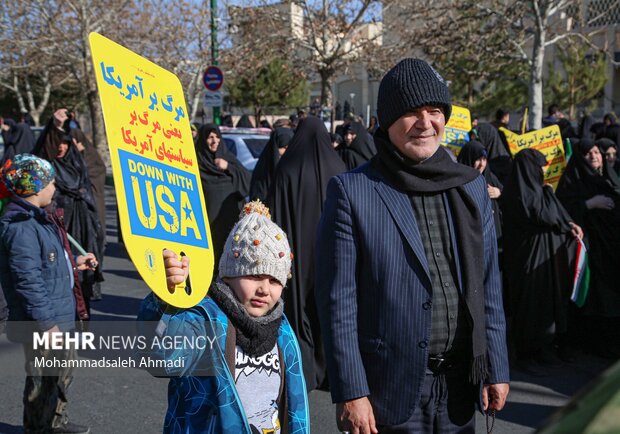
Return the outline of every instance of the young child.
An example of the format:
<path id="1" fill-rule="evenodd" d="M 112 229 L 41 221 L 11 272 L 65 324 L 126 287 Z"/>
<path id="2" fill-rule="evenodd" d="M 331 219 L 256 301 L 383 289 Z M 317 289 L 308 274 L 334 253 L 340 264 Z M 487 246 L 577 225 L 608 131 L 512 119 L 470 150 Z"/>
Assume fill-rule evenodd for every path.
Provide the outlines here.
<path id="1" fill-rule="evenodd" d="M 53 350 L 42 348 L 34 349 L 32 342 L 34 332 L 47 333 L 72 331 L 75 327 L 76 301 L 74 294 L 75 268 L 86 269 L 95 258 L 92 253 L 74 258 L 70 257 L 63 243 L 63 232 L 43 208 L 51 204 L 55 190 L 54 181 L 55 171 L 49 162 L 29 154 L 19 154 L 12 160 L 7 160 L 1 171 L 2 180 L 12 195 L 0 220 L 0 280 L 9 306 L 9 322 L 6 334 L 11 341 L 23 343 L 26 362 L 25 367 L 27 375 L 24 393 L 24 433 L 88 433 L 90 428 L 69 423 L 65 412 L 67 400 L 66 393 L 72 378 L 72 368 L 60 368 L 54 373 L 45 372 L 35 364 L 35 357 L 75 358 L 75 350 Z"/>
<path id="2" fill-rule="evenodd" d="M 246 434 L 309 433 L 309 425 L 307 397 L 298 344 L 283 311 L 283 303 L 280 297 L 291 269 L 292 255 L 285 233 L 272 221 L 268 210 L 259 200 L 245 205 L 238 221 L 227 238 L 219 265 L 219 277 L 215 279 L 206 297 L 195 307 L 188 309 L 178 309 L 167 306 L 152 294 L 145 299 L 138 318 L 142 320 L 158 320 L 160 329 L 164 324 L 163 336 L 206 337 L 207 349 L 199 350 L 168 351 L 162 358 L 184 358 L 184 368 L 167 370 L 166 375 L 179 375 L 170 379 L 168 391 L 168 409 L 165 419 L 164 433 L 215 433 Z M 164 250 L 164 258 L 168 287 L 171 291 L 190 276 L 189 257 L 178 258 L 172 251 Z"/>

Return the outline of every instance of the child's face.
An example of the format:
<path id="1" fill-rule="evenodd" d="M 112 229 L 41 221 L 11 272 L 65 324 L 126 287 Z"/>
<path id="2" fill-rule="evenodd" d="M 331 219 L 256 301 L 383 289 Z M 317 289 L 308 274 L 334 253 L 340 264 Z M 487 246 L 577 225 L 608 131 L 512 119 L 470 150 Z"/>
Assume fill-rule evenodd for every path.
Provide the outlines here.
<path id="1" fill-rule="evenodd" d="M 255 275 L 251 276 L 247 276 L 230 278 L 226 278 L 225 281 L 232 289 L 237 298 L 252 317 L 260 317 L 264 315 L 272 309 L 280 298 L 283 288 L 282 284 L 276 279 L 268 275 Z"/>
<path id="2" fill-rule="evenodd" d="M 39 206 L 44 207 L 48 205 L 52 202 L 53 197 L 56 190 L 55 181 L 52 181 L 43 189 L 35 195 L 39 198 Z"/>

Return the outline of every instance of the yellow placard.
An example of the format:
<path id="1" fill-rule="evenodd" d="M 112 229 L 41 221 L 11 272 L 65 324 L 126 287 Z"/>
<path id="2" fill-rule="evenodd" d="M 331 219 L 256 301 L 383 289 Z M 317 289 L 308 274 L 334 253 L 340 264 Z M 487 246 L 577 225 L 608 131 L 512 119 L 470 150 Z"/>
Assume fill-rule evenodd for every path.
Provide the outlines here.
<path id="1" fill-rule="evenodd" d="M 500 129 L 504 134 L 507 140 L 513 158 L 520 150 L 531 148 L 538 150 L 544 154 L 547 160 L 548 164 L 545 170 L 545 183 L 552 185 L 555 190 L 560 178 L 566 167 L 566 156 L 559 127 L 555 125 L 554 125 L 520 135 L 502 127 Z"/>
<path id="2" fill-rule="evenodd" d="M 90 33 L 89 40 L 103 112 L 112 167 L 123 239 L 131 260 L 146 283 L 157 296 L 173 306 L 184 308 L 195 306 L 206 294 L 211 281 L 214 261 L 209 225 L 203 196 L 200 176 L 181 83 L 175 75 L 120 45 L 96 33 Z M 189 286 L 179 285 L 172 292 L 167 289 L 162 253 L 164 247 L 191 258 Z"/>
<path id="3" fill-rule="evenodd" d="M 451 116 L 448 123 L 446 124 L 444 133 L 441 144 L 448 147 L 458 156 L 462 148 L 469 140 L 469 132 L 471 129 L 471 117 L 469 109 L 453 105 Z"/>

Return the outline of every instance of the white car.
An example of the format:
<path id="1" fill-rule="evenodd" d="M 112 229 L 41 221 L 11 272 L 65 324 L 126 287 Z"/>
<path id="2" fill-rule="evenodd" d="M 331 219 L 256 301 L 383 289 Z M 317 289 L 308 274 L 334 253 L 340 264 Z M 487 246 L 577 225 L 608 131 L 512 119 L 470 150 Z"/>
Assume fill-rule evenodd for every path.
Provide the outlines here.
<path id="1" fill-rule="evenodd" d="M 224 142 L 228 149 L 235 154 L 237 158 L 246 169 L 253 171 L 255 166 L 270 137 L 271 130 L 267 128 L 240 128 L 220 127 Z"/>

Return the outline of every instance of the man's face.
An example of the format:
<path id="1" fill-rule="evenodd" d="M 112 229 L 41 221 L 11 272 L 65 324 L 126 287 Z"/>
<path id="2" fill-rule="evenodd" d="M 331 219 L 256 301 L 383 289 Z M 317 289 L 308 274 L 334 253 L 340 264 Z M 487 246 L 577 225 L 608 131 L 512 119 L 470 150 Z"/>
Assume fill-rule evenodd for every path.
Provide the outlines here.
<path id="1" fill-rule="evenodd" d="M 445 129 L 445 118 L 442 108 L 431 106 L 423 106 L 403 115 L 393 124 L 388 129 L 388 134 L 391 141 L 403 155 L 415 161 L 419 162 L 428 158 L 434 154 L 440 145 Z"/>

